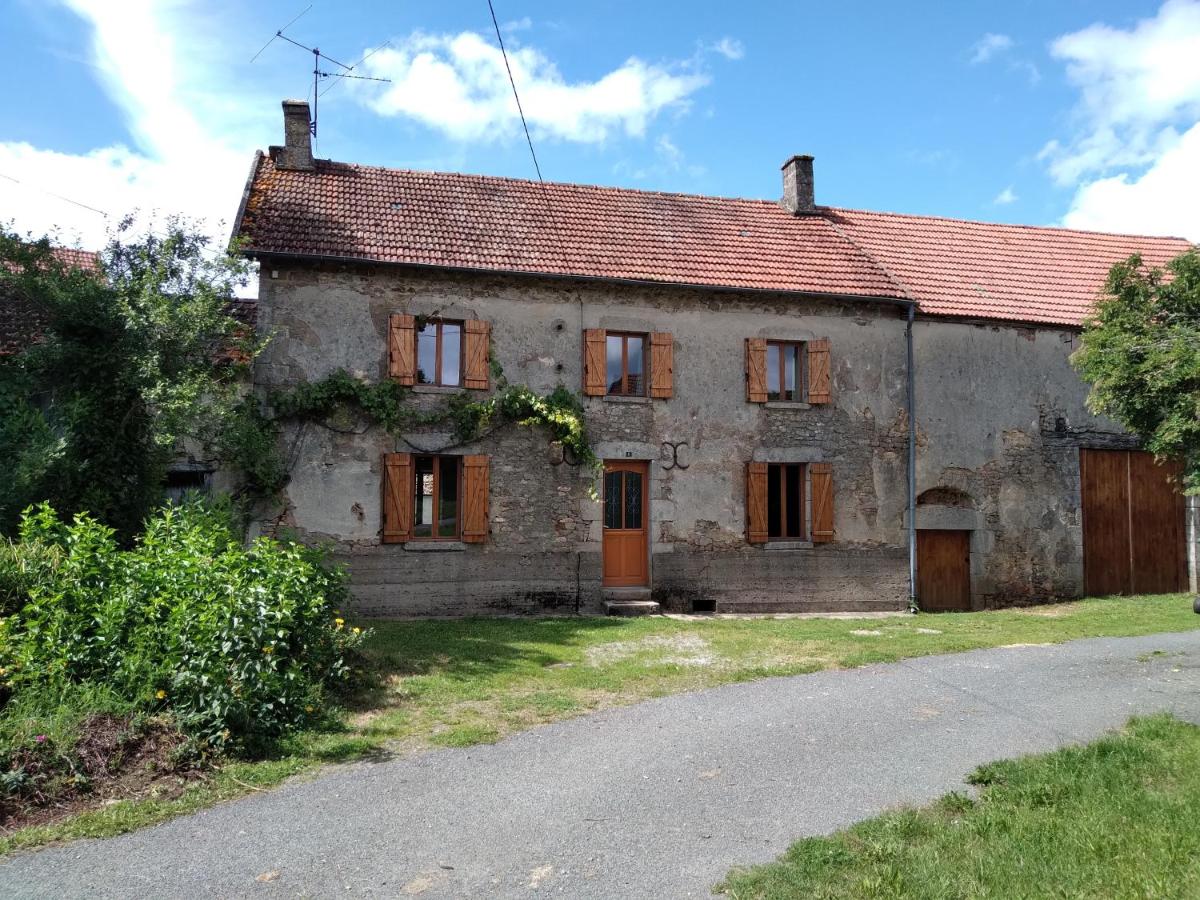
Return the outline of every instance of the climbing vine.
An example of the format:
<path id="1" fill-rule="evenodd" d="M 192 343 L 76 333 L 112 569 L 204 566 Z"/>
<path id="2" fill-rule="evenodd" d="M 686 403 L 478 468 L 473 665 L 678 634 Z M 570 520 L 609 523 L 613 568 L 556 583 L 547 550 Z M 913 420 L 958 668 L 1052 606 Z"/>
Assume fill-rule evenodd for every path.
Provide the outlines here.
<path id="1" fill-rule="evenodd" d="M 288 483 L 288 466 L 278 445 L 283 421 L 317 422 L 327 425 L 341 413 L 356 413 L 397 438 L 416 428 L 449 424 L 458 444 L 470 443 L 509 425 L 545 428 L 571 462 L 598 470 L 600 462 L 590 444 L 579 398 L 561 385 L 543 396 L 525 386 L 509 384 L 493 358 L 490 367 L 499 392 L 479 401 L 465 391 L 448 396 L 443 406 L 431 410 L 413 404 L 411 389 L 393 381 L 367 382 L 340 368 L 316 382 L 307 382 L 270 395 L 266 411 L 255 397 L 245 399 L 234 423 L 226 432 L 222 455 L 245 474 L 249 494 L 267 498 L 276 494 Z"/>

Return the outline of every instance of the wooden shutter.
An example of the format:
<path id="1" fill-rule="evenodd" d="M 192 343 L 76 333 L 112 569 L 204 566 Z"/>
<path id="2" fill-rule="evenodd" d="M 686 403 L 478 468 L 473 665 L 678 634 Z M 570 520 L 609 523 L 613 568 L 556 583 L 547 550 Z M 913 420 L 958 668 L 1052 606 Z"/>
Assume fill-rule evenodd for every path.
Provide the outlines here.
<path id="1" fill-rule="evenodd" d="M 808 403 L 813 404 L 827 404 L 831 402 L 830 342 L 828 338 L 813 339 L 807 343 L 807 351 L 809 371 L 809 380 Z"/>
<path id="2" fill-rule="evenodd" d="M 383 457 L 383 520 L 382 543 L 401 543 L 409 540 L 411 535 L 412 509 L 415 487 L 411 455 L 406 453 L 386 453 Z"/>
<path id="3" fill-rule="evenodd" d="M 413 385 L 415 380 L 415 365 L 416 345 L 414 316 L 405 314 L 392 314 L 389 318 L 388 369 L 390 377 L 405 385 Z"/>
<path id="4" fill-rule="evenodd" d="M 461 541 L 477 543 L 486 541 L 488 531 L 489 457 L 485 455 L 469 455 L 463 457 L 463 499 Z"/>
<path id="5" fill-rule="evenodd" d="M 491 329 L 490 323 L 479 320 L 469 320 L 465 322 L 464 335 L 464 388 L 486 390 L 489 386 L 490 367 L 489 362 L 490 337 Z"/>
<path id="6" fill-rule="evenodd" d="M 808 466 L 811 477 L 812 509 L 812 541 L 816 543 L 831 542 L 834 536 L 834 496 L 831 463 L 813 463 Z"/>
<path id="7" fill-rule="evenodd" d="M 583 393 L 587 396 L 604 396 L 606 392 L 606 331 L 602 329 L 585 329 L 584 337 Z"/>
<path id="8" fill-rule="evenodd" d="M 768 464 L 761 462 L 749 462 L 747 466 L 746 497 L 747 531 L 747 541 L 752 544 L 766 543 L 768 539 L 768 499 Z"/>
<path id="9" fill-rule="evenodd" d="M 766 362 L 766 340 L 761 338 L 747 338 L 746 343 L 746 372 L 747 402 L 764 403 L 768 400 L 767 387 Z"/>
<path id="10" fill-rule="evenodd" d="M 651 353 L 650 358 L 650 397 L 655 398 L 671 398 L 673 391 L 673 336 L 669 333 L 651 333 L 650 338 Z"/>

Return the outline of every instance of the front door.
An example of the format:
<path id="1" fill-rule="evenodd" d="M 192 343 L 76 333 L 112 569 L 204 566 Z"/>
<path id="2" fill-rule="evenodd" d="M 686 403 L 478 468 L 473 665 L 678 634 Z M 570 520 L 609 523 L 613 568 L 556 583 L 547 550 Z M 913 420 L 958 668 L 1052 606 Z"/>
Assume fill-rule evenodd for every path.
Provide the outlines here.
<path id="1" fill-rule="evenodd" d="M 917 530 L 917 597 L 921 609 L 928 612 L 949 611 L 965 611 L 971 609 L 969 544 L 970 532 L 963 530 Z"/>
<path id="2" fill-rule="evenodd" d="M 646 500 L 646 489 L 648 485 L 648 463 L 641 461 L 610 461 L 605 463 L 603 486 L 603 586 L 614 587 L 646 586 L 648 582 L 648 543 L 647 539 L 648 507 Z"/>

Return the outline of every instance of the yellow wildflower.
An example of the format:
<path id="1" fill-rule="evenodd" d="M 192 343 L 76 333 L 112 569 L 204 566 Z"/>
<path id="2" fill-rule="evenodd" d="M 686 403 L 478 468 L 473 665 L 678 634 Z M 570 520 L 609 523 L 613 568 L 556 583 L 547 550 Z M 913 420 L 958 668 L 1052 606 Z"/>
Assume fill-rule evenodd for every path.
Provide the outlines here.
<path id="1" fill-rule="evenodd" d="M 273 647 L 269 646 L 263 646 L 262 650 L 265 654 L 269 654 L 273 652 Z"/>
<path id="2" fill-rule="evenodd" d="M 157 690 L 155 695 L 157 700 L 163 700 L 166 696 L 166 692 L 162 689 Z"/>
<path id="3" fill-rule="evenodd" d="M 312 713 L 314 709 L 314 707 L 310 705 L 306 705 L 308 706 L 305 706 L 305 712 L 308 713 Z"/>
<path id="4" fill-rule="evenodd" d="M 361 629 L 358 627 L 354 627 L 352 630 L 353 634 L 357 635 L 361 633 Z"/>

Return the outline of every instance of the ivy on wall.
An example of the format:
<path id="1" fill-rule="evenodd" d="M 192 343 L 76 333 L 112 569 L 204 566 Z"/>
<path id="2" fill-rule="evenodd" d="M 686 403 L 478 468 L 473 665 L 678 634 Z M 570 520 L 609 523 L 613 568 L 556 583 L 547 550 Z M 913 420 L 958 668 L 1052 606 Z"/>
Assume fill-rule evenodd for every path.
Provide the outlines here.
<path id="1" fill-rule="evenodd" d="M 288 482 L 289 466 L 280 448 L 281 424 L 286 421 L 312 422 L 327 425 L 341 413 L 356 413 L 397 438 L 415 429 L 450 424 L 457 445 L 471 443 L 508 426 L 543 427 L 563 448 L 565 458 L 598 471 L 601 464 L 589 441 L 580 398 L 561 385 L 543 396 L 525 386 L 508 384 L 499 365 L 493 360 L 491 365 L 498 392 L 480 401 L 465 391 L 446 397 L 443 405 L 429 410 L 413 402 L 412 389 L 389 380 L 375 383 L 363 381 L 341 368 L 314 382 L 304 383 L 270 395 L 266 410 L 255 397 L 246 397 L 235 423 L 227 432 L 222 455 L 245 475 L 248 494 L 263 499 L 277 495 Z"/>

